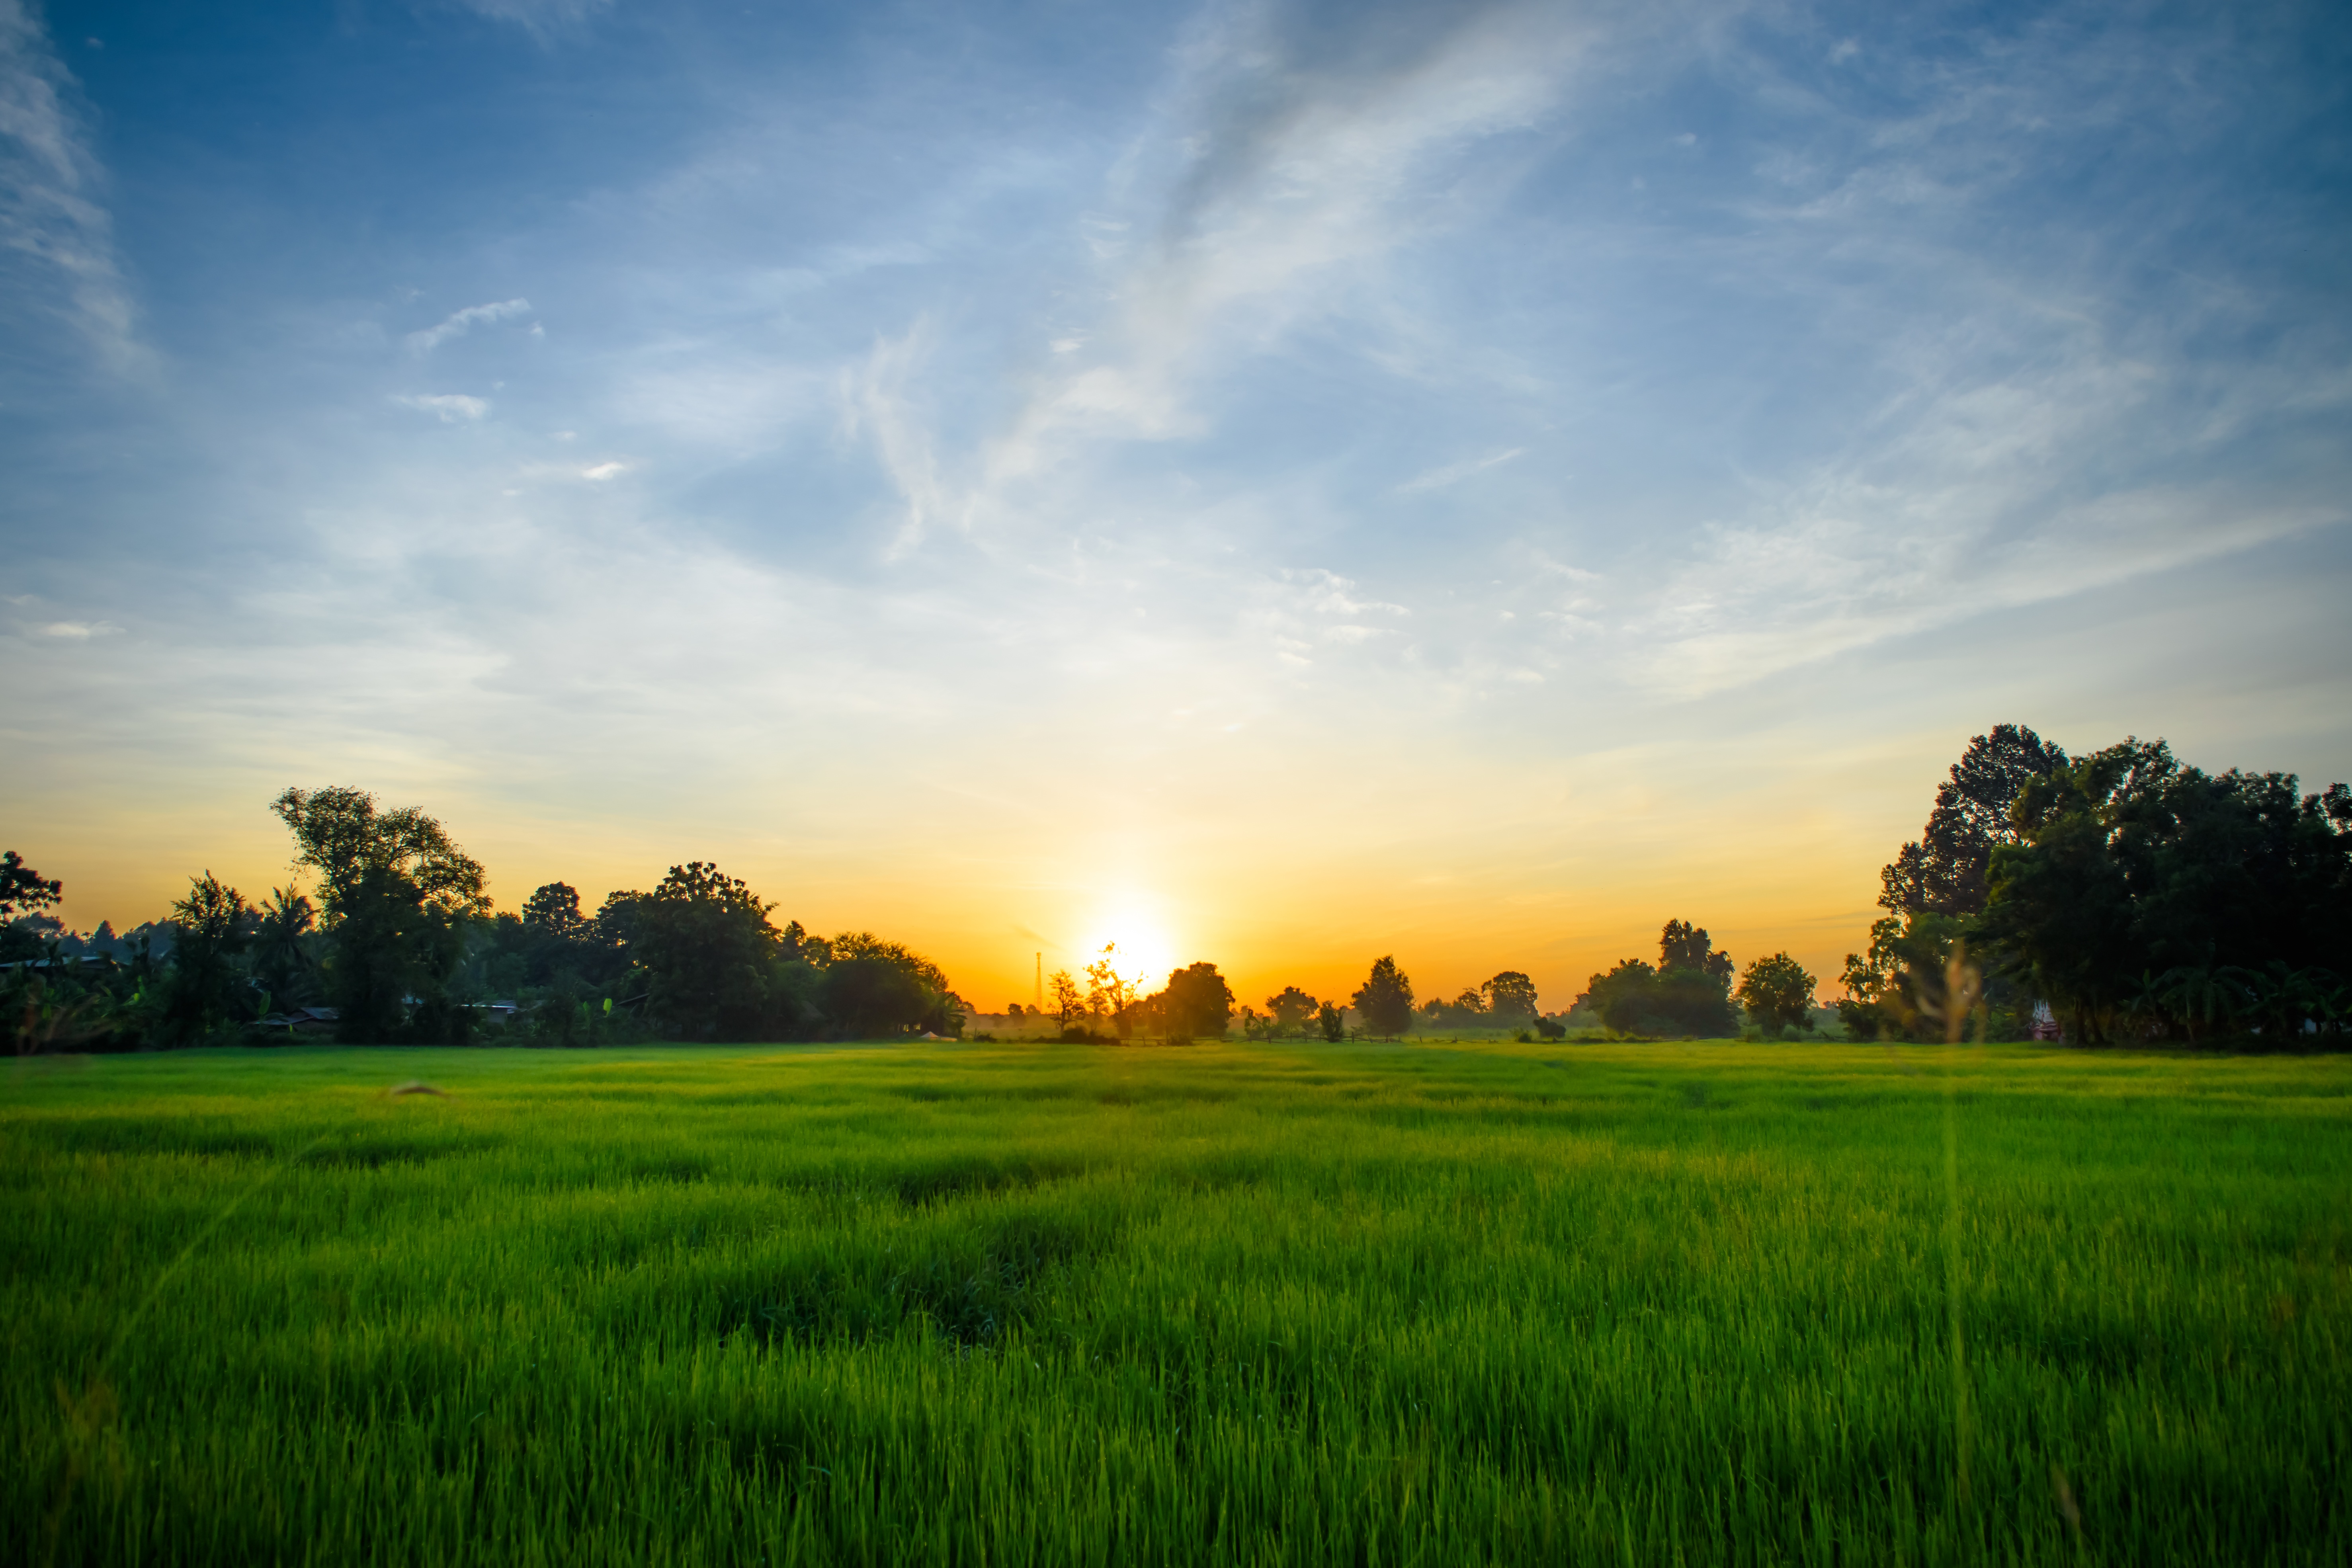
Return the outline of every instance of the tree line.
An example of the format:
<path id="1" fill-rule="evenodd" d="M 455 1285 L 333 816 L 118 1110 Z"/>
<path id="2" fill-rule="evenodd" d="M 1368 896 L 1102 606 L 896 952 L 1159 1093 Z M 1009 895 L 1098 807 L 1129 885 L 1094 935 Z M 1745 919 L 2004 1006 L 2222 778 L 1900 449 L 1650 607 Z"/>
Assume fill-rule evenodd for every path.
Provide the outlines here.
<path id="1" fill-rule="evenodd" d="M 384 809 L 365 791 L 288 789 L 270 805 L 294 838 L 296 865 L 315 876 L 315 897 L 289 886 L 255 902 L 206 871 L 172 905 L 169 917 L 117 938 L 109 929 L 75 938 L 49 915 L 64 889 L 8 850 L 0 862 L 0 1008 L 17 1051 L 233 1043 L 310 1028 L 352 1044 L 466 1044 L 482 1035 L 498 995 L 528 999 L 503 1037 L 577 1045 L 650 1039 L 733 1041 L 957 1033 L 967 1008 L 938 964 L 905 945 L 862 931 L 824 937 L 772 921 L 774 906 L 708 862 L 674 866 L 651 891 L 614 891 L 590 915 L 572 887 L 557 881 L 535 889 L 518 914 L 492 912 L 483 866 L 464 853 L 436 819 L 413 807 Z"/>
<path id="2" fill-rule="evenodd" d="M 562 881 L 538 887 L 514 913 L 492 910 L 483 868 L 431 815 L 341 787 L 287 790 L 271 803 L 312 886 L 276 888 L 256 901 L 206 870 L 157 922 L 78 937 L 51 914 L 64 889 L 8 850 L 0 862 L 0 1006 L 16 1051 L 220 1044 L 313 1032 L 350 1044 L 465 1044 L 495 1026 L 503 1039 L 573 1046 L 656 1039 L 727 1041 L 959 1034 L 971 1010 L 937 963 L 904 944 L 863 931 L 817 936 L 709 862 L 675 865 L 652 890 L 614 890 L 592 913 Z M 1735 1026 L 1729 959 L 1711 951 L 1706 931 L 1676 921 L 1666 925 L 1659 965 L 1627 960 L 1558 1016 L 1544 1015 L 1530 976 L 1507 969 L 1453 997 L 1421 1000 L 1392 955 L 1381 957 L 1351 995 L 1319 999 L 1294 984 L 1265 999 L 1265 1011 L 1240 1005 L 1214 963 L 1191 963 L 1151 991 L 1129 975 L 1114 944 L 1076 974 L 1055 973 L 1048 1014 L 1069 1039 L 1320 1038 L 1496 1029 L 1559 1037 L 1575 1022 L 1625 1033 L 1721 1033 Z M 1737 994 L 1758 1021 L 1802 1020 L 1813 981 L 1779 954 L 1752 966 Z M 1801 996 L 1772 990 L 1776 964 Z"/>
<path id="3" fill-rule="evenodd" d="M 2340 1042 L 2352 1011 L 2352 791 L 2341 783 L 2305 795 L 2292 773 L 2208 772 L 2179 762 L 2164 741 L 2126 740 L 2076 759 L 2022 725 L 2002 724 L 1973 739 L 1939 788 L 1920 838 L 1905 844 L 1882 872 L 1881 908 L 1864 952 L 1846 957 L 1841 1015 L 1854 1038 L 2020 1038 L 2046 1016 L 2045 1030 L 2083 1045 L 2142 1041 L 2259 1043 Z"/>
<path id="4" fill-rule="evenodd" d="M 1265 1013 L 1245 1005 L 1235 1011 L 1230 991 L 1213 964 L 1198 963 L 1171 974 L 1166 991 L 1143 997 L 1118 976 L 1111 947 L 1079 977 L 1059 970 L 1045 983 L 1054 1004 L 1035 1011 L 1055 1020 L 1067 1039 L 1129 1037 L 1139 1032 L 1175 1039 L 1225 1033 L 1234 1027 L 1253 1040 L 1376 1038 L 1492 1030 L 1557 1039 L 1580 1027 L 1633 1037 L 1730 1035 L 1749 1027 L 1773 1036 L 1811 1026 L 1817 980 L 1784 952 L 1755 960 L 1738 979 L 1729 955 L 1713 950 L 1706 931 L 1675 919 L 1663 928 L 1659 963 L 1632 958 L 1592 978 L 1570 1006 L 1554 1015 L 1542 1012 L 1536 984 L 1523 971 L 1505 971 L 1453 996 L 1417 1001 L 1412 982 L 1391 954 L 1374 960 L 1364 984 L 1346 996 L 1320 1000 L 1295 984 L 1265 999 Z"/>

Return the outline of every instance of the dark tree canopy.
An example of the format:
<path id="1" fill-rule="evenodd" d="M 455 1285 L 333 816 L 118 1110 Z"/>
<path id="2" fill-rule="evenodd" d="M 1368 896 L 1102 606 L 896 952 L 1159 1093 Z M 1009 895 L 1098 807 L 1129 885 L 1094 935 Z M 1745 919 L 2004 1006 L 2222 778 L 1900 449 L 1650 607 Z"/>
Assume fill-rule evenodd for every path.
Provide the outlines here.
<path id="1" fill-rule="evenodd" d="M 1506 1026 L 1516 1026 L 1533 1020 L 1539 1011 L 1537 989 L 1531 979 L 1522 972 L 1507 971 L 1496 974 L 1481 986 L 1492 1021 Z"/>
<path id="2" fill-rule="evenodd" d="M 778 1032 L 779 998 L 772 973 L 782 937 L 767 918 L 772 906 L 758 898 L 744 881 L 726 876 L 714 864 L 697 861 L 673 867 L 650 894 L 609 897 L 604 907 L 615 928 L 625 928 L 626 954 L 647 975 L 646 1005 L 652 1016 L 686 1039 L 746 1040 Z"/>
<path id="3" fill-rule="evenodd" d="M 1277 994 L 1268 997 L 1265 1004 L 1274 1024 L 1279 1030 L 1301 1030 L 1318 1016 L 1319 1005 L 1318 999 L 1292 984 Z"/>
<path id="4" fill-rule="evenodd" d="M 1412 1025 L 1413 994 L 1410 980 L 1399 969 L 1392 956 L 1384 956 L 1374 962 L 1365 984 L 1355 993 L 1351 1000 L 1370 1034 L 1391 1038 L 1402 1037 Z"/>
<path id="5" fill-rule="evenodd" d="M 169 983 L 164 989 L 161 1034 L 172 1044 L 197 1044 L 217 1030 L 254 1016 L 258 997 L 245 982 L 235 961 L 249 943 L 255 914 L 238 891 L 207 872 L 191 881 L 190 891 L 170 906 L 175 933 Z"/>
<path id="6" fill-rule="evenodd" d="M 310 899 L 292 889 L 276 889 L 259 909 L 253 945 L 254 973 L 279 1009 L 304 1000 L 312 984 L 314 964 L 310 939 L 316 924 L 316 911 Z"/>
<path id="7" fill-rule="evenodd" d="M 582 912 L 578 891 L 569 885 L 559 881 L 540 886 L 525 901 L 520 911 L 523 922 L 556 936 L 569 938 L 581 934 L 588 923 Z"/>
<path id="8" fill-rule="evenodd" d="M 2012 814 L 2030 785 L 2053 777 L 2069 763 L 2064 751 L 2024 726 L 2003 723 L 1973 739 L 1937 792 L 1934 806 L 1919 840 L 1903 845 L 1895 861 L 1883 868 L 1880 905 L 1895 914 L 1973 915 L 1985 907 L 1993 850 L 2022 841 Z"/>
<path id="9" fill-rule="evenodd" d="M 818 1003 L 837 1029 L 853 1039 L 899 1036 L 920 1026 L 934 1006 L 938 996 L 908 967 L 880 956 L 858 956 L 836 959 L 825 968 L 818 991 Z"/>
<path id="10" fill-rule="evenodd" d="M 1598 1013 L 1610 1028 L 1626 1034 L 1717 1037 L 1735 1033 L 1738 1025 L 1729 998 L 1734 965 L 1729 954 L 1713 950 L 1707 931 L 1689 922 L 1673 919 L 1662 929 L 1659 966 L 1629 958 L 1604 973 L 1592 975 L 1572 1008 Z"/>
<path id="11" fill-rule="evenodd" d="M 1608 971 L 1591 976 L 1586 990 L 1576 998 L 1572 1009 L 1595 1012 L 1608 1027 L 1620 1033 L 1669 1032 L 1664 1021 L 1656 1017 L 1654 990 L 1657 970 L 1644 961 L 1626 958 Z M 1648 1027 L 1654 1020 L 1660 1026 L 1654 1030 Z"/>
<path id="12" fill-rule="evenodd" d="M 17 850 L 0 851 L 0 919 L 52 907 L 61 899 L 63 887 L 62 880 L 46 879 L 24 863 Z"/>
<path id="13" fill-rule="evenodd" d="M 2294 774 L 2229 772 L 2215 775 L 2178 763 L 2163 742 L 2127 740 L 2028 785 L 2015 810 L 2021 841 L 1996 849 L 1979 939 L 2068 1016 L 2070 1034 L 2085 1044 L 2111 1038 L 2126 1019 L 2136 1031 L 2195 1037 L 2201 1027 L 2256 1027 L 2283 1036 L 2340 1024 L 2339 996 L 2352 949 L 2352 791 L 2338 784 L 2317 795 L 2300 795 Z"/>
<path id="14" fill-rule="evenodd" d="M 1660 970 L 1690 970 L 1728 982 L 1734 972 L 1733 962 L 1727 953 L 1712 951 L 1708 931 L 1683 921 L 1670 920 L 1662 931 Z"/>
<path id="15" fill-rule="evenodd" d="M 347 1043 L 462 1041 L 470 1018 L 449 1003 L 448 984 L 465 955 L 467 920 L 488 911 L 483 867 L 463 853 L 438 821 L 416 808 L 380 810 L 372 794 L 341 785 L 313 791 L 288 788 L 271 805 L 296 838 L 298 862 L 319 871 L 328 954 L 328 991 L 339 1011 L 336 1037 Z"/>
<path id="16" fill-rule="evenodd" d="M 296 838 L 299 862 L 320 872 L 322 900 L 330 925 L 344 917 L 346 905 L 370 879 L 388 879 L 413 891 L 421 905 L 450 916 L 484 912 L 488 907 L 482 866 L 462 853 L 439 821 L 414 807 L 380 812 L 371 793 L 331 785 L 311 793 L 289 787 L 272 805 Z"/>
<path id="17" fill-rule="evenodd" d="M 1166 1032 L 1172 1040 L 1224 1035 L 1231 1023 L 1234 999 L 1229 985 L 1213 963 L 1200 962 L 1172 972 L 1160 998 Z"/>

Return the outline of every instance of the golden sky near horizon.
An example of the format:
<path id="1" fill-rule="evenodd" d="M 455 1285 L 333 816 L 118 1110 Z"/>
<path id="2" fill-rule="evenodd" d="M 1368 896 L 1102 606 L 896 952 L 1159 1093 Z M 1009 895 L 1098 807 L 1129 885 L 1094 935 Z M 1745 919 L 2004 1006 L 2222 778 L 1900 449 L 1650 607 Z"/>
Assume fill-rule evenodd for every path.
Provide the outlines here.
<path id="1" fill-rule="evenodd" d="M 451 779 L 378 792 L 384 802 L 432 810 L 488 869 L 496 907 L 512 911 L 541 881 L 570 881 L 591 908 L 614 889 L 650 887 L 676 860 L 710 858 L 815 931 L 871 928 L 936 957 L 969 1002 L 987 1012 L 1033 999 L 1034 960 L 1076 973 L 1109 942 L 1158 982 L 1173 963 L 1213 961 L 1251 1005 L 1287 984 L 1344 998 L 1379 954 L 1394 953 L 1423 997 L 1452 994 L 1507 968 L 1530 973 L 1549 1011 L 1565 1007 L 1591 973 L 1625 957 L 1654 958 L 1658 929 L 1670 917 L 1701 923 L 1738 963 L 1785 949 L 1819 977 L 1827 1001 L 1843 955 L 1864 944 L 1883 864 L 1925 818 L 1935 787 L 1966 735 L 1909 735 L 1861 751 L 1723 766 L 1702 749 L 1657 747 L 1520 766 L 1421 764 L 1267 774 L 1202 766 L 1155 782 L 974 763 L 822 782 L 840 794 L 794 816 L 831 821 L 833 832 L 728 825 L 757 821 L 756 805 L 708 799 L 677 826 L 535 814 Z M 157 917 L 196 871 L 212 870 L 255 897 L 288 880 L 289 844 L 257 787 L 204 810 L 166 816 L 98 798 L 58 806 L 38 832 L 11 839 L 37 868 L 68 882 L 62 914 L 79 930 Z M 344 782 L 349 767 L 305 784 Z"/>

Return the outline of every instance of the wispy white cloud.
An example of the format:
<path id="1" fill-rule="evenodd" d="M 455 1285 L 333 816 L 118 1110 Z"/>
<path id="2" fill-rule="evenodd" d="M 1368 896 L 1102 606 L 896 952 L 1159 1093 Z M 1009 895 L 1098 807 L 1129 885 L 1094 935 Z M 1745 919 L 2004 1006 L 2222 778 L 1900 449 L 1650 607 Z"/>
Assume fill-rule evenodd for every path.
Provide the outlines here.
<path id="1" fill-rule="evenodd" d="M 2127 448 L 2137 431 L 2162 422 L 2163 378 L 2149 366 L 2081 348 L 2044 366 L 1933 392 L 1908 387 L 1864 451 L 1822 467 L 1767 505 L 1758 519 L 1709 529 L 1693 562 L 1672 574 L 1650 608 L 1633 617 L 1636 679 L 1687 697 L 1735 687 L 1893 637 L 1955 625 L 1992 611 L 2057 601 L 2352 519 L 2352 510 L 2229 479 L 2084 491 L 2080 455 Z"/>
<path id="2" fill-rule="evenodd" d="M 476 324 L 490 323 L 530 313 L 532 308 L 528 299 L 517 298 L 512 300 L 467 307 L 456 311 L 433 327 L 408 334 L 405 342 L 413 353 L 427 353 L 450 339 L 466 335 Z"/>
<path id="3" fill-rule="evenodd" d="M 576 29 L 611 7 L 612 0 L 457 0 L 466 8 L 489 19 L 516 26 L 543 40 Z"/>
<path id="4" fill-rule="evenodd" d="M 1134 227 L 1151 238 L 1111 252 L 1102 286 L 1107 315 L 1076 362 L 1042 385 L 987 463 L 992 477 L 1024 475 L 1051 461 L 1057 442 L 1104 437 L 1152 439 L 1201 435 L 1210 425 L 1191 396 L 1191 382 L 1233 354 L 1270 348 L 1296 321 L 1325 310 L 1383 256 L 1444 225 L 1454 213 L 1436 186 L 1447 159 L 1492 136 L 1532 127 L 1551 112 L 1591 34 L 1588 24 L 1551 8 L 1472 8 L 1383 67 L 1352 68 L 1283 35 L 1277 6 L 1213 9 L 1185 49 L 1186 74 L 1134 164 L 1160 174 L 1131 176 L 1150 195 Z"/>
<path id="5" fill-rule="evenodd" d="M 1468 459 L 1423 471 L 1396 487 L 1398 494 L 1413 494 L 1446 488 L 1476 474 L 1509 462 L 1524 454 L 1524 448 L 1514 447 L 1477 458 Z"/>
<path id="6" fill-rule="evenodd" d="M 1411 615 L 1408 606 L 1359 596 L 1359 583 L 1324 568 L 1283 571 L 1278 575 L 1281 581 L 1293 586 L 1297 602 L 1314 613 L 1353 617 L 1368 614 Z"/>
<path id="7" fill-rule="evenodd" d="M 630 465 L 617 460 L 612 460 L 592 466 L 580 470 L 580 478 L 594 482 L 602 482 L 609 480 L 628 470 Z"/>
<path id="8" fill-rule="evenodd" d="M 392 400 L 397 405 L 435 415 L 445 423 L 453 423 L 458 420 L 479 420 L 487 415 L 490 406 L 487 400 L 467 395 L 442 394 L 438 395 L 396 395 Z"/>
<path id="9" fill-rule="evenodd" d="M 929 322 L 919 320 L 899 337 L 878 339 L 863 364 L 844 374 L 841 389 L 842 433 L 847 440 L 870 439 L 886 473 L 903 503 L 903 510 L 888 554 L 897 559 L 920 544 L 929 526 L 943 520 L 960 523 L 969 516 L 969 501 L 956 497 L 943 481 L 927 423 L 914 403 L 910 384 L 920 369 L 929 345 Z"/>
<path id="10" fill-rule="evenodd" d="M 110 214 L 99 197 L 104 175 L 68 101 L 74 80 L 55 52 L 40 21 L 23 0 L 0 0 L 0 246 L 22 259 L 16 282 L 6 285 L 23 303 L 47 309 L 68 321 L 92 346 L 105 368 L 118 374 L 147 374 L 154 368 L 152 352 L 136 335 L 133 300 L 116 258 Z"/>
<path id="11" fill-rule="evenodd" d="M 1051 355 L 992 437 L 954 454 L 942 449 L 904 391 L 907 366 L 929 342 L 924 327 L 880 345 L 845 392 L 908 508 L 896 548 L 909 551 L 943 518 L 968 529 L 1005 521 L 1041 521 L 1034 487 L 1125 442 L 1202 438 L 1216 426 L 1199 394 L 1204 381 L 1278 347 L 1297 325 L 1333 311 L 1394 252 L 1462 220 L 1453 162 L 1492 137 L 1533 128 L 1553 111 L 1592 34 L 1589 23 L 1549 7 L 1486 6 L 1412 19 L 1412 44 L 1368 65 L 1325 39 L 1299 37 L 1285 6 L 1212 6 L 1181 50 L 1181 74 L 1107 186 L 1103 206 L 1076 219 L 1072 237 L 1093 267 L 1076 309 L 1049 338 Z M 1065 523 L 1117 508 L 1110 498 L 1065 490 L 1053 509 Z"/>

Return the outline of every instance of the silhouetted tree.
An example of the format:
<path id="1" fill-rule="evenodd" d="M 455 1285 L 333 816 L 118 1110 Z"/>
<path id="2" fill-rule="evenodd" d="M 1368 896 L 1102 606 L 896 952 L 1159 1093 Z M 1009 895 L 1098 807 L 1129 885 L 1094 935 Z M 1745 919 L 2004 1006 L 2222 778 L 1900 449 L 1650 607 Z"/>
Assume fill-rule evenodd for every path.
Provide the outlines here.
<path id="1" fill-rule="evenodd" d="M 1734 964 L 1728 954 L 1712 950 L 1706 931 L 1676 919 L 1666 923 L 1660 941 L 1661 963 L 1656 968 L 1640 960 L 1627 959 L 1604 973 L 1593 975 L 1573 1006 L 1599 1013 L 1608 1026 L 1622 1033 L 1718 1037 L 1735 1032 L 1738 1021 L 1729 998 Z"/>
<path id="2" fill-rule="evenodd" d="M 313 792 L 289 787 L 271 805 L 297 839 L 297 861 L 320 871 L 324 931 L 329 942 L 328 986 L 339 1012 L 337 1038 L 345 1042 L 380 1043 L 407 1038 L 461 1039 L 469 1019 L 448 1005 L 446 986 L 464 954 L 466 920 L 488 910 L 482 866 L 462 853 L 438 821 L 414 807 L 379 812 L 373 795 L 334 785 Z"/>
<path id="3" fill-rule="evenodd" d="M 46 879 L 25 863 L 16 850 L 0 852 L 0 919 L 54 906 L 61 898 L 63 887 L 61 880 Z"/>
<path id="4" fill-rule="evenodd" d="M 1482 985 L 1481 990 L 1486 999 L 1487 1010 L 1494 1023 L 1502 1027 L 1522 1026 L 1536 1018 L 1539 1012 L 1537 989 L 1530 978 L 1522 972 L 1507 971 L 1497 974 Z"/>
<path id="5" fill-rule="evenodd" d="M 1412 1026 L 1413 996 L 1410 980 L 1398 968 L 1392 956 L 1383 956 L 1373 963 L 1366 984 L 1355 993 L 1351 1000 L 1370 1034 L 1391 1038 L 1401 1037 Z"/>
<path id="6" fill-rule="evenodd" d="M 1086 997 L 1066 968 L 1054 973 L 1047 982 L 1053 1011 L 1062 1030 L 1066 1033 L 1071 1029 L 1076 1020 L 1085 1016 L 1087 1009 Z"/>
<path id="7" fill-rule="evenodd" d="M 646 976 L 647 1014 L 679 1038 L 736 1041 L 781 1037 L 793 1027 L 795 998 L 780 987 L 775 967 L 782 936 L 767 919 L 772 905 L 759 899 L 742 880 L 726 876 L 714 864 L 696 861 L 672 867 L 652 893 L 633 896 L 620 910 L 608 900 L 617 927 L 625 923 L 629 958 Z"/>
<path id="8" fill-rule="evenodd" d="M 561 881 L 545 884 L 535 889 L 523 905 L 520 915 L 524 923 L 554 937 L 571 939 L 582 935 L 589 923 L 582 912 L 578 890 Z"/>
<path id="9" fill-rule="evenodd" d="M 2127 1024 L 2133 1033 L 2186 1035 L 2199 1025 L 2259 1028 L 2273 1037 L 2341 1027 L 2347 953 L 2352 953 L 2352 793 L 2342 784 L 2302 796 L 2294 774 L 2230 772 L 2216 775 L 2178 763 L 2164 742 L 2127 740 L 2026 786 L 2014 811 L 2021 842 L 1994 850 L 1988 906 L 1972 929 L 1978 942 L 2064 1013 L 2073 1039 L 2104 1042 Z"/>
<path id="10" fill-rule="evenodd" d="M 250 910 L 238 891 L 207 873 L 191 880 L 190 891 L 170 906 L 176 934 L 164 994 L 160 1031 L 166 1044 L 194 1044 L 253 1015 L 256 997 L 236 961 L 248 943 Z"/>
<path id="11" fill-rule="evenodd" d="M 825 967 L 818 990 L 818 1004 L 835 1027 L 850 1038 L 899 1037 L 919 1026 L 937 1003 L 937 995 L 906 967 L 878 955 L 837 959 Z"/>
<path id="12" fill-rule="evenodd" d="M 15 921 L 23 915 L 52 907 L 62 898 L 62 880 L 46 879 L 24 863 L 17 851 L 0 852 L 0 961 L 16 962 L 37 957 L 43 949 L 39 937 L 18 927 Z"/>
<path id="13" fill-rule="evenodd" d="M 1587 987 L 1575 1000 L 1571 1010 L 1588 1010 L 1598 1015 L 1608 1027 L 1622 1034 L 1672 1033 L 1672 1023 L 1660 1016 L 1655 992 L 1656 968 L 1640 959 L 1625 959 L 1607 972 L 1591 975 Z"/>
<path id="14" fill-rule="evenodd" d="M 1662 931 L 1660 971 L 1687 970 L 1724 981 L 1727 984 L 1734 973 L 1734 963 L 1727 952 L 1710 951 L 1710 937 L 1705 930 L 1681 921 L 1670 920 Z"/>
<path id="15" fill-rule="evenodd" d="M 1903 845 L 1895 861 L 1883 868 L 1880 906 L 1899 916 L 1916 913 L 1968 916 L 1982 910 L 1989 896 L 1991 857 L 1997 847 L 2023 841 L 2011 814 L 2031 784 L 2052 777 L 2068 766 L 2066 752 L 2024 726 L 2003 723 L 1972 741 L 1937 789 L 1933 809 L 1919 840 Z"/>
<path id="16" fill-rule="evenodd" d="M 1163 1024 L 1170 1039 L 1188 1039 L 1199 1037 L 1222 1037 L 1229 1026 L 1233 1010 L 1233 995 L 1227 983 L 1213 963 L 1199 962 L 1171 973 L 1160 997 Z"/>
<path id="17" fill-rule="evenodd" d="M 1317 999 L 1292 984 L 1276 995 L 1268 997 L 1265 1004 L 1273 1028 L 1278 1032 L 1300 1032 L 1318 1016 L 1319 1005 Z"/>
<path id="18" fill-rule="evenodd" d="M 276 889 L 259 910 L 252 961 L 254 975 L 268 993 L 273 1005 L 281 1008 L 296 1003 L 298 997 L 309 989 L 315 961 L 310 948 L 317 913 L 309 898 L 290 889 Z"/>
<path id="19" fill-rule="evenodd" d="M 1133 1027 L 1132 1011 L 1140 999 L 1136 986 L 1117 970 L 1116 943 L 1107 944 L 1097 961 L 1087 967 L 1088 1010 L 1108 1019 L 1121 1039 L 1129 1037 Z"/>
<path id="20" fill-rule="evenodd" d="M 869 931 L 842 932 L 820 943 L 802 942 L 803 952 L 819 949 L 826 954 L 827 971 L 849 961 L 874 960 L 891 963 L 908 974 L 928 998 L 923 1007 L 904 1021 L 906 1026 L 954 1037 L 964 1022 L 964 1010 L 943 971 L 935 963 L 898 942 L 881 938 Z"/>
<path id="21" fill-rule="evenodd" d="M 1339 1043 L 1346 1038 L 1346 1026 L 1342 1009 L 1335 1002 L 1326 1001 L 1318 1005 L 1317 1019 L 1323 1038 L 1329 1043 Z"/>

